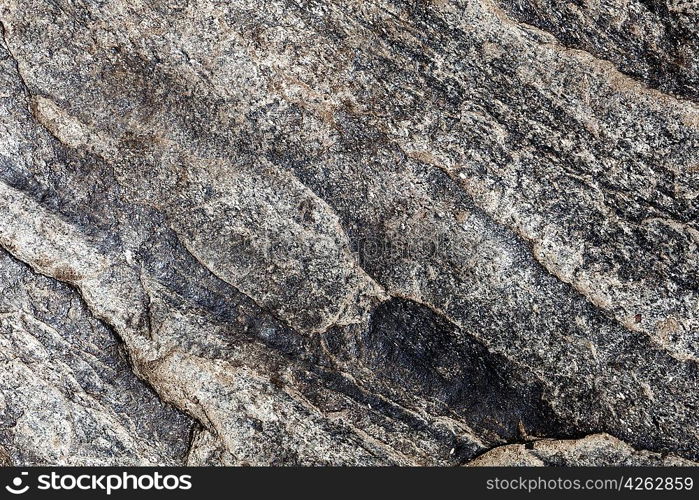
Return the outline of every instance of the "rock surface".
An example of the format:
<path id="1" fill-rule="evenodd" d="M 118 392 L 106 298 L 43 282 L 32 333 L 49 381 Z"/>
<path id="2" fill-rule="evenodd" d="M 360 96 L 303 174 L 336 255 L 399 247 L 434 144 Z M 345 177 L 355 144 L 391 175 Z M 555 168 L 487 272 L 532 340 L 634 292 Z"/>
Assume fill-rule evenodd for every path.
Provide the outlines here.
<path id="1" fill-rule="evenodd" d="M 112 0 L 97 2 L 0 0 L 0 459 L 14 464 L 451 465 L 486 463 L 549 464 L 684 464 L 699 460 L 699 55 L 696 2 L 630 0 L 603 4 L 529 0 L 335 1 Z"/>
<path id="2" fill-rule="evenodd" d="M 558 467 L 577 466 L 695 466 L 696 463 L 670 455 L 663 455 L 641 450 L 636 450 L 627 444 L 607 434 L 594 434 L 578 440 L 543 440 L 525 444 L 507 445 L 490 450 L 467 464 L 471 466 L 554 466 Z"/>

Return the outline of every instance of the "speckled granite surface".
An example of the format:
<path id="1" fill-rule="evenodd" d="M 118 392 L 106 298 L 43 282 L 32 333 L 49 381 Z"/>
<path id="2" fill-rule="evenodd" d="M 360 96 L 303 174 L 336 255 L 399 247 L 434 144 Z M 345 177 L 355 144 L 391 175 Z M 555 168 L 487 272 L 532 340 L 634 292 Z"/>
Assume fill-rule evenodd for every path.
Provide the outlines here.
<path id="1" fill-rule="evenodd" d="M 263 465 L 537 465 L 690 464 L 699 459 L 699 4 L 693 0 L 560 1 L 554 0 L 316 1 L 270 0 L 0 0 L 0 462 L 18 465 L 242 464 Z"/>

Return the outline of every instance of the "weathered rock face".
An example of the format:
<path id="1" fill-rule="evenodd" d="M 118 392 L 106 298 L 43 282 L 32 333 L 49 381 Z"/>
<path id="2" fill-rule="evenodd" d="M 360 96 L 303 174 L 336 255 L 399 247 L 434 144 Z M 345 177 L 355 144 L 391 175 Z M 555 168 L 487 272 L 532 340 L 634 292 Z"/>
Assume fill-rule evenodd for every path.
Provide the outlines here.
<path id="1" fill-rule="evenodd" d="M 607 434 L 594 434 L 578 440 L 543 440 L 525 444 L 507 445 L 490 450 L 467 464 L 473 466 L 555 466 L 559 467 L 570 466 L 606 466 L 620 465 L 629 466 L 692 466 L 696 463 L 671 455 L 663 455 L 642 450 L 636 450 L 627 444 Z"/>
<path id="2" fill-rule="evenodd" d="M 76 292 L 56 280 L 37 275 L 2 251 L 0 255 L 0 314 L 2 318 L 0 340 L 2 355 L 0 366 L 1 413 L 3 431 L 0 435 L 0 444 L 9 463 L 33 465 L 54 464 L 146 465 L 178 463 L 186 455 L 192 421 L 179 412 L 162 404 L 158 397 L 132 373 L 114 334 L 101 322 L 92 317 Z"/>
<path id="3" fill-rule="evenodd" d="M 136 1 L 0 0 L 0 358 L 0 459 L 17 464 L 56 464 L 453 465 L 471 462 L 544 464 L 683 463 L 699 459 L 699 251 L 699 57 L 696 4 L 652 1 L 600 5 L 529 1 L 250 1 Z"/>

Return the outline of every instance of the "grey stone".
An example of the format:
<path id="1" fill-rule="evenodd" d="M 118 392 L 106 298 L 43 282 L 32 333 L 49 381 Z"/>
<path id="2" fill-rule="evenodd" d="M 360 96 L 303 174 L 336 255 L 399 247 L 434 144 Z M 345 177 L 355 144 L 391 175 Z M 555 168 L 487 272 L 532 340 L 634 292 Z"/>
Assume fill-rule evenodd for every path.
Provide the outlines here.
<path id="1" fill-rule="evenodd" d="M 58 281 L 37 275 L 0 250 L 0 347 L 2 354 L 0 365 L 0 462 L 28 465 L 62 464 L 137 465 L 176 465 L 187 453 L 192 421 L 172 407 L 163 405 L 155 393 L 132 373 L 117 338 L 103 323 L 93 317 L 77 293 Z"/>
<path id="2" fill-rule="evenodd" d="M 13 464 L 458 465 L 505 454 L 518 463 L 566 464 L 664 463 L 699 459 L 697 364 L 699 353 L 699 128 L 696 3 L 640 2 L 577 5 L 523 0 L 357 1 L 136 1 L 0 0 L 0 248 L 0 355 L 3 360 L 0 448 Z"/>
<path id="3" fill-rule="evenodd" d="M 696 463 L 671 455 L 663 455 L 642 450 L 636 450 L 627 444 L 607 434 L 593 434 L 577 440 L 542 440 L 525 444 L 519 444 L 507 445 L 490 450 L 467 464 L 469 466 L 554 466 L 558 467 L 577 466 L 696 466 Z"/>

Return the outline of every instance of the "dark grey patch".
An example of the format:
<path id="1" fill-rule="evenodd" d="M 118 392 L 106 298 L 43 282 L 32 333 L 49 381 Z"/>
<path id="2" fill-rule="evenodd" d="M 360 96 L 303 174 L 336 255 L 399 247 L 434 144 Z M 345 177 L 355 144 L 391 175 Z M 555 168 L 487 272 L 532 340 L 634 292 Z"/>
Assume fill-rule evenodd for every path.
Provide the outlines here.
<path id="1" fill-rule="evenodd" d="M 373 314 L 371 325 L 362 341 L 362 360 L 382 380 L 417 396 L 439 400 L 463 418 L 466 423 L 479 432 L 496 435 L 510 441 L 519 439 L 522 426 L 530 435 L 568 435 L 576 431 L 558 419 L 542 396 L 542 388 L 531 373 L 523 372 L 505 358 L 489 351 L 485 346 L 454 326 L 448 321 L 427 308 L 409 300 L 394 299 L 381 305 Z"/>

